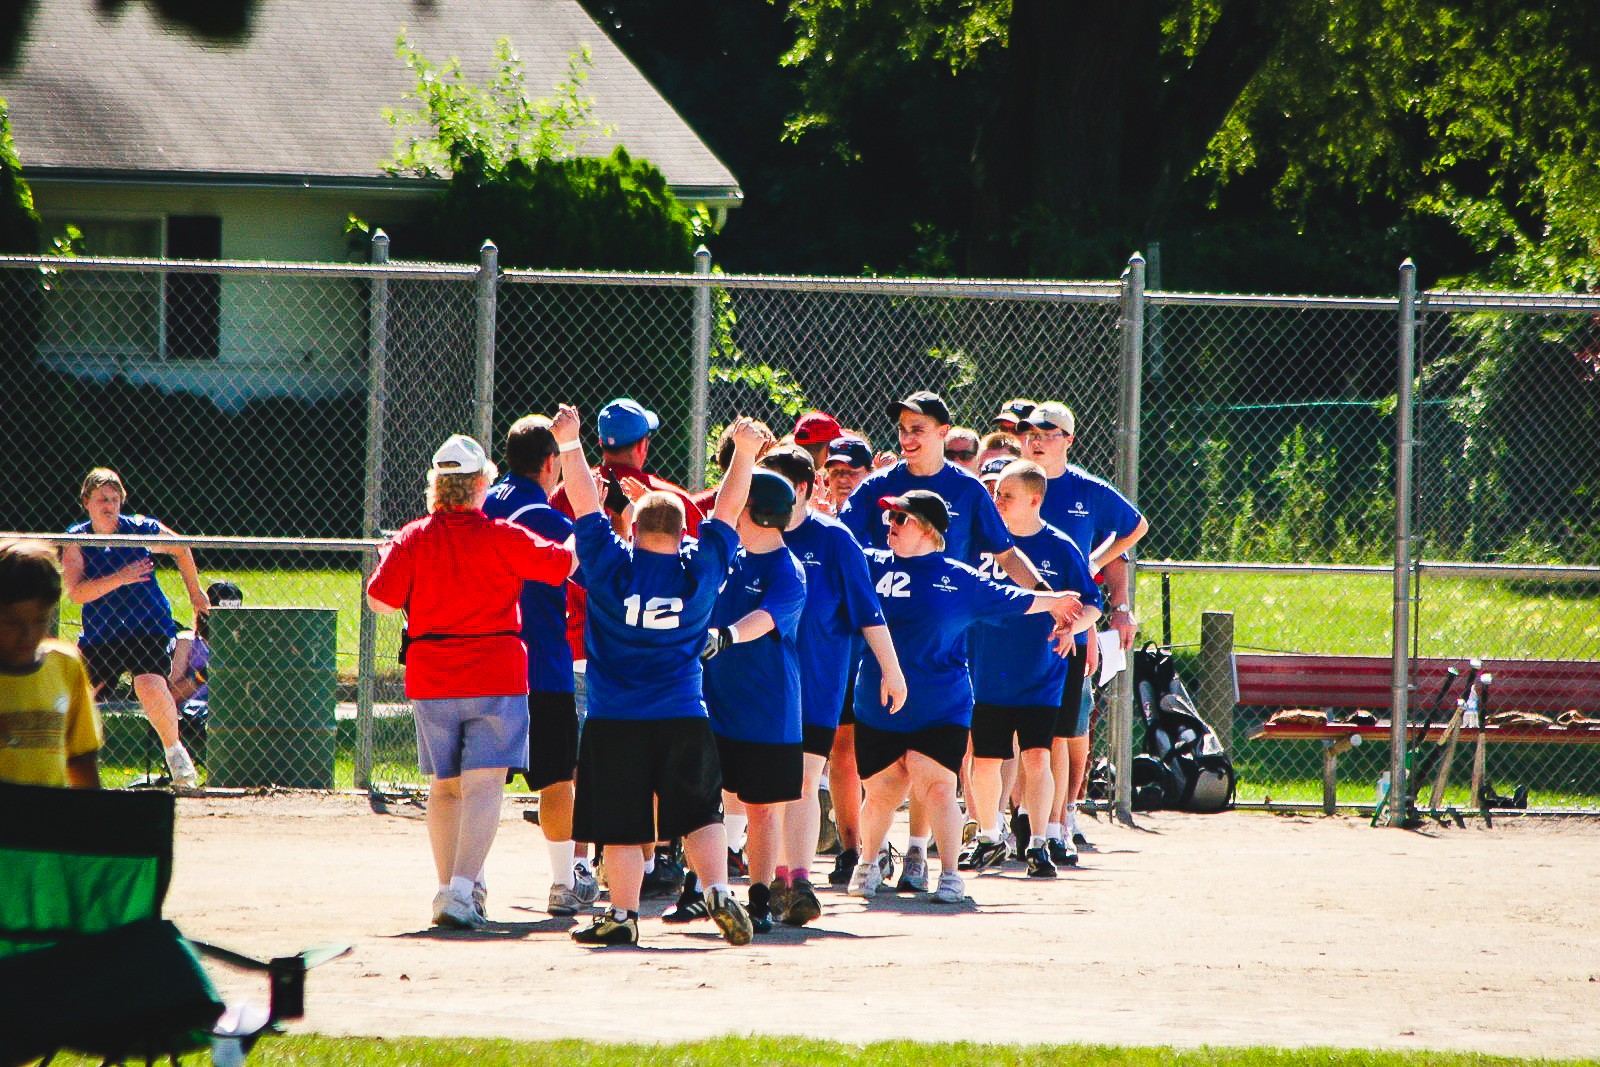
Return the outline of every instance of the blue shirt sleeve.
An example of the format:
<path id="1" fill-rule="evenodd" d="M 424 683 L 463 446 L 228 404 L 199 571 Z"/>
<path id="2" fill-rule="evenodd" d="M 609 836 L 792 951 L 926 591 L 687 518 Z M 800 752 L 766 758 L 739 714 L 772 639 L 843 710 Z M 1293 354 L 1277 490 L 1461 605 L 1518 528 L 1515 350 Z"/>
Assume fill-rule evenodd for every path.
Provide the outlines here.
<path id="1" fill-rule="evenodd" d="M 864 553 L 859 544 L 840 538 L 835 548 L 839 563 L 838 572 L 840 580 L 841 609 L 851 631 L 859 631 L 867 627 L 886 624 Z"/>
<path id="2" fill-rule="evenodd" d="M 608 519 L 601 512 L 595 512 L 578 519 L 575 525 L 578 554 L 585 573 L 591 582 L 605 582 L 628 557 L 628 548 L 613 530 Z"/>
<path id="3" fill-rule="evenodd" d="M 1098 484 L 1094 486 L 1093 514 L 1096 544 L 1104 541 L 1108 536 L 1123 537 L 1131 533 L 1143 518 L 1143 514 L 1114 487 L 1107 484 Z"/>
<path id="4" fill-rule="evenodd" d="M 972 526 L 972 542 L 969 552 L 988 552 L 998 555 L 1014 547 L 1014 540 L 1000 516 L 992 499 L 979 483 L 978 491 L 970 494 L 967 506 L 974 509 L 974 520 Z"/>
<path id="5" fill-rule="evenodd" d="M 968 578 L 966 599 L 969 612 L 974 619 L 981 620 L 1019 616 L 1027 613 L 1033 599 L 1033 593 L 1010 585 L 1001 585 L 982 576 L 973 568 L 961 565 Z"/>
<path id="6" fill-rule="evenodd" d="M 732 527 L 718 520 L 709 518 L 701 523 L 697 540 L 682 550 L 683 557 L 694 574 L 697 584 L 712 575 L 725 575 L 739 546 L 738 535 Z"/>
<path id="7" fill-rule="evenodd" d="M 794 556 L 785 549 L 781 565 L 773 566 L 773 582 L 762 599 L 761 608 L 772 615 L 777 633 L 790 638 L 797 636 L 800 619 L 806 603 L 806 589 L 803 569 Z"/>

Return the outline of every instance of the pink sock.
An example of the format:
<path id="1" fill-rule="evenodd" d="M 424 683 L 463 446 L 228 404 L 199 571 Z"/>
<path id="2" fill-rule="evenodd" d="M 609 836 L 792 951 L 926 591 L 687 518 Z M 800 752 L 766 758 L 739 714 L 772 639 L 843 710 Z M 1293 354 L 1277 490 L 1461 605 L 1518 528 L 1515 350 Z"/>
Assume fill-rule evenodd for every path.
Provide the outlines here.
<path id="1" fill-rule="evenodd" d="M 777 866 L 775 874 L 775 879 L 778 880 L 789 881 L 789 868 L 782 866 Z"/>
<path id="2" fill-rule="evenodd" d="M 790 883 L 793 884 L 802 880 L 809 881 L 809 870 L 806 868 L 796 868 L 789 872 L 791 876 Z"/>

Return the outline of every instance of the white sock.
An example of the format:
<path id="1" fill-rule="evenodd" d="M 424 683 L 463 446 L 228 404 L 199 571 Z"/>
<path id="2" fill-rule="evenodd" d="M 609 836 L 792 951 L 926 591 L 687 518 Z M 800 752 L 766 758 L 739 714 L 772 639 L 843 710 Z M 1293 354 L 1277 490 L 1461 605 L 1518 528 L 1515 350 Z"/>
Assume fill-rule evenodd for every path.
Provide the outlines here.
<path id="1" fill-rule="evenodd" d="M 465 900 L 471 900 L 474 884 L 474 879 L 463 876 L 453 876 L 448 887 L 456 895 Z"/>
<path id="2" fill-rule="evenodd" d="M 652 854 L 645 857 L 643 872 L 645 874 L 649 874 L 653 872 L 655 868 L 655 856 Z"/>
<path id="3" fill-rule="evenodd" d="M 921 852 L 926 856 L 928 842 L 931 836 L 913 836 L 908 839 L 908 852 L 913 851 Z"/>
<path id="4" fill-rule="evenodd" d="M 1047 824 L 1046 832 L 1046 836 L 1053 840 L 1064 841 L 1063 824 L 1059 822 L 1051 822 Z"/>
<path id="5" fill-rule="evenodd" d="M 728 846 L 733 852 L 741 851 L 745 844 L 748 817 L 743 814 L 729 814 L 724 817 Z"/>
<path id="6" fill-rule="evenodd" d="M 547 848 L 550 861 L 554 884 L 559 884 L 568 889 L 573 889 L 575 885 L 573 868 L 575 847 L 571 840 L 564 841 L 547 841 Z"/>
<path id="7" fill-rule="evenodd" d="M 1030 837 L 1029 846 L 1030 849 L 1044 846 L 1047 843 L 1045 837 L 1035 834 Z"/>
<path id="8" fill-rule="evenodd" d="M 731 889 L 728 883 L 724 882 L 720 882 L 704 888 L 703 892 L 709 895 L 711 892 L 718 892 L 727 895 L 732 895 Z"/>
<path id="9" fill-rule="evenodd" d="M 997 824 L 995 827 L 980 830 L 978 835 L 979 839 L 987 843 L 997 843 L 1001 837 L 1001 829 Z"/>
<path id="10" fill-rule="evenodd" d="M 451 887 L 449 883 L 443 883 L 438 886 L 438 892 L 442 893 L 449 891 Z"/>

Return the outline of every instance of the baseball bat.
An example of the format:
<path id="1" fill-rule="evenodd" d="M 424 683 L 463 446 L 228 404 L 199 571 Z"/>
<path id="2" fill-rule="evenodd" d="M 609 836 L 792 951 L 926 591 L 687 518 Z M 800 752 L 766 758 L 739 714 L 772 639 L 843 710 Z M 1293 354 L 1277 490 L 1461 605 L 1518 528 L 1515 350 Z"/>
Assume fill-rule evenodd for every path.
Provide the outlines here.
<path id="1" fill-rule="evenodd" d="M 1472 802 L 1478 805 L 1487 822 L 1488 818 L 1488 805 L 1483 802 L 1481 792 L 1486 770 L 1486 733 L 1489 695 L 1493 680 L 1493 673 L 1484 673 L 1480 676 L 1477 730 L 1470 786 Z"/>
<path id="2" fill-rule="evenodd" d="M 1426 781 L 1436 765 L 1443 750 L 1446 737 L 1442 735 L 1439 742 L 1425 755 L 1419 766 L 1416 778 L 1417 786 L 1408 790 L 1411 796 L 1420 796 L 1421 784 Z M 1469 661 L 1464 692 L 1469 693 L 1478 680 L 1482 665 L 1481 659 L 1474 658 Z M 1427 733 L 1431 730 L 1435 716 L 1430 716 L 1422 735 L 1418 740 L 1419 744 L 1426 741 Z M 1462 704 L 1458 698 L 1457 705 Z M 1443 694 L 1440 698 L 1442 704 Z"/>
<path id="3" fill-rule="evenodd" d="M 1474 660 L 1471 681 L 1465 700 L 1460 701 L 1441 742 L 1443 754 L 1430 798 L 1430 810 L 1437 810 L 1442 800 L 1449 776 L 1467 705 L 1478 703 L 1480 661 Z"/>

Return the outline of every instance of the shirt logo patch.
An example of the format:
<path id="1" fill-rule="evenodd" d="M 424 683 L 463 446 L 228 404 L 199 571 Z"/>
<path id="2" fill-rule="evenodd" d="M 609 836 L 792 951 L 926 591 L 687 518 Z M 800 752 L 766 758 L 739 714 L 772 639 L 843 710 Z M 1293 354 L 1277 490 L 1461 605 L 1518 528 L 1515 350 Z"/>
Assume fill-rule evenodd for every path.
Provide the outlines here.
<path id="1" fill-rule="evenodd" d="M 934 583 L 933 588 L 940 591 L 949 592 L 954 592 L 958 591 L 956 586 L 951 583 L 948 575 L 941 575 L 938 582 Z"/>

